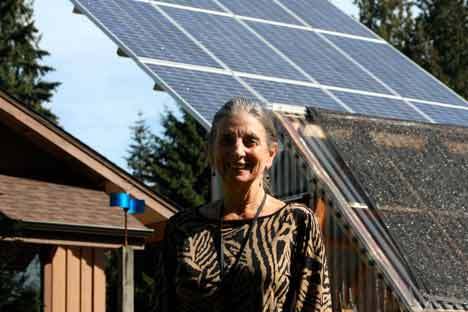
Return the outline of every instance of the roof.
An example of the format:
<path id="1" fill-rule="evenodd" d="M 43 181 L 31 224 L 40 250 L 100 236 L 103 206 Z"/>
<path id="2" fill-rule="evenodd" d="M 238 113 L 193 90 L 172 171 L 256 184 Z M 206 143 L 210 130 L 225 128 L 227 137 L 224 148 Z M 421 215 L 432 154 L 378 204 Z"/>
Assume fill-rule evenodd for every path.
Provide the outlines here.
<path id="1" fill-rule="evenodd" d="M 328 146 L 365 195 L 371 209 L 375 209 L 400 251 L 421 293 L 427 298 L 440 301 L 468 302 L 468 231 L 468 149 L 468 128 L 392 120 L 337 113 L 314 109 L 312 113 L 311 123 L 320 125 L 324 132 Z"/>
<path id="2" fill-rule="evenodd" d="M 144 224 L 154 224 L 166 220 L 176 212 L 175 205 L 167 199 L 148 188 L 123 170 L 89 147 L 84 144 L 61 128 L 51 123 L 34 112 L 26 108 L 11 97 L 0 91 L 0 123 L 26 139 L 29 145 L 35 145 L 35 150 L 41 150 L 54 160 L 60 160 L 72 172 L 80 172 L 87 176 L 94 186 L 92 187 L 103 194 L 113 192 L 128 192 L 134 197 L 145 201 L 146 206 L 145 213 L 136 217 Z M 56 182 L 54 179 L 48 182 Z M 20 175 L 27 178 L 30 176 Z"/>
<path id="3" fill-rule="evenodd" d="M 0 212 L 12 219 L 28 222 L 66 225 L 87 226 L 101 228 L 107 228 L 124 229 L 124 224 L 123 212 L 119 209 L 109 207 L 109 197 L 105 192 L 70 186 L 2 175 L 0 175 Z M 129 214 L 128 221 L 128 229 L 148 231 L 149 230 L 134 217 Z"/>

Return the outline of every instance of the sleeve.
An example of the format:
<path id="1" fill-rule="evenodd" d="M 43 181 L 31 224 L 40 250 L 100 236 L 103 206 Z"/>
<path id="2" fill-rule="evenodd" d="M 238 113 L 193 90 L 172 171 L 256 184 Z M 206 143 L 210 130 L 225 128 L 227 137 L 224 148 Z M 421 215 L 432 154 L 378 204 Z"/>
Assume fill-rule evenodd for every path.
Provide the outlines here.
<path id="1" fill-rule="evenodd" d="M 152 311 L 157 312 L 169 312 L 174 310 L 171 304 L 174 304 L 175 300 L 174 271 L 175 270 L 174 265 L 176 257 L 172 226 L 171 221 L 169 221 L 164 232 L 164 238 L 161 244 L 160 250 L 156 257 L 155 262 L 154 285 L 154 305 Z"/>
<path id="2" fill-rule="evenodd" d="M 296 294 L 295 312 L 332 312 L 332 306 L 327 260 L 324 245 L 320 228 L 316 219 L 312 212 L 308 211 L 303 230 L 301 234 L 302 245 L 297 259 L 299 264 L 298 275 L 298 288 Z"/>

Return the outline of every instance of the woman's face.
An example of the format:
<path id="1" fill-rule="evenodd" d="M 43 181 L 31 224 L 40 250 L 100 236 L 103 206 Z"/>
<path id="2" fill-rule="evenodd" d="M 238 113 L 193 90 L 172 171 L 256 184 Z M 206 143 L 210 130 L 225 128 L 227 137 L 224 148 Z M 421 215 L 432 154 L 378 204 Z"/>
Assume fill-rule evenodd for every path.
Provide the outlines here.
<path id="1" fill-rule="evenodd" d="M 216 137 L 213 148 L 213 164 L 223 180 L 224 187 L 229 189 L 249 185 L 256 181 L 261 181 L 265 170 L 271 167 L 277 148 L 276 142 L 273 146 L 268 146 L 267 134 L 265 129 L 261 123 L 253 116 L 246 112 L 242 112 L 225 118 L 219 122 Z"/>

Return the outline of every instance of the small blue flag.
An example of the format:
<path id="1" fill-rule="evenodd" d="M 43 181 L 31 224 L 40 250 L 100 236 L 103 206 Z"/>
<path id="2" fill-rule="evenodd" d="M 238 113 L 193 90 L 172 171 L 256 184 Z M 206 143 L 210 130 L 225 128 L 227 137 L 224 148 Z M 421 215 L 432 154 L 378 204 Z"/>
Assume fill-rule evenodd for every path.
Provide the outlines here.
<path id="1" fill-rule="evenodd" d="M 145 204 L 145 200 L 139 200 L 134 198 L 127 193 L 119 192 L 121 193 L 111 193 L 110 196 L 110 206 L 113 207 L 119 207 L 123 209 L 128 210 L 128 213 L 133 215 L 136 214 L 144 213 Z"/>
<path id="2" fill-rule="evenodd" d="M 145 203 L 145 201 L 132 198 L 131 197 L 130 206 L 128 212 L 128 213 L 133 215 L 135 214 L 139 214 L 144 213 Z"/>
<path id="3" fill-rule="evenodd" d="M 113 207 L 120 207 L 124 209 L 128 209 L 130 206 L 131 196 L 127 193 L 119 192 L 121 193 L 111 193 L 110 196 L 110 206 Z"/>

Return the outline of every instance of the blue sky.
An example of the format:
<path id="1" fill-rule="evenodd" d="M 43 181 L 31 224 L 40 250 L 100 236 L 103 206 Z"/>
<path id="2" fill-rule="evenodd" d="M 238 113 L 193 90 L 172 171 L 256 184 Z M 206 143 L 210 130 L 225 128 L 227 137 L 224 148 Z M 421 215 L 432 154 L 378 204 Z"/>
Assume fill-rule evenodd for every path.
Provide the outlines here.
<path id="1" fill-rule="evenodd" d="M 34 5 L 36 25 L 42 35 L 40 47 L 50 52 L 51 56 L 45 59 L 44 63 L 55 68 L 55 72 L 47 76 L 47 79 L 62 82 L 50 105 L 54 113 L 59 116 L 61 125 L 70 133 L 121 167 L 126 168 L 125 158 L 130 142 L 130 128 L 138 118 L 138 113 L 142 112 L 154 132 L 161 133 L 160 116 L 166 110 L 177 110 L 175 103 L 167 93 L 153 91 L 153 82 L 130 58 L 123 58 L 116 55 L 116 45 L 108 38 L 90 21 L 85 16 L 72 14 L 73 4 L 67 0 L 34 0 Z M 349 14 L 356 16 L 357 11 L 351 0 L 332 0 L 330 1 Z"/>

